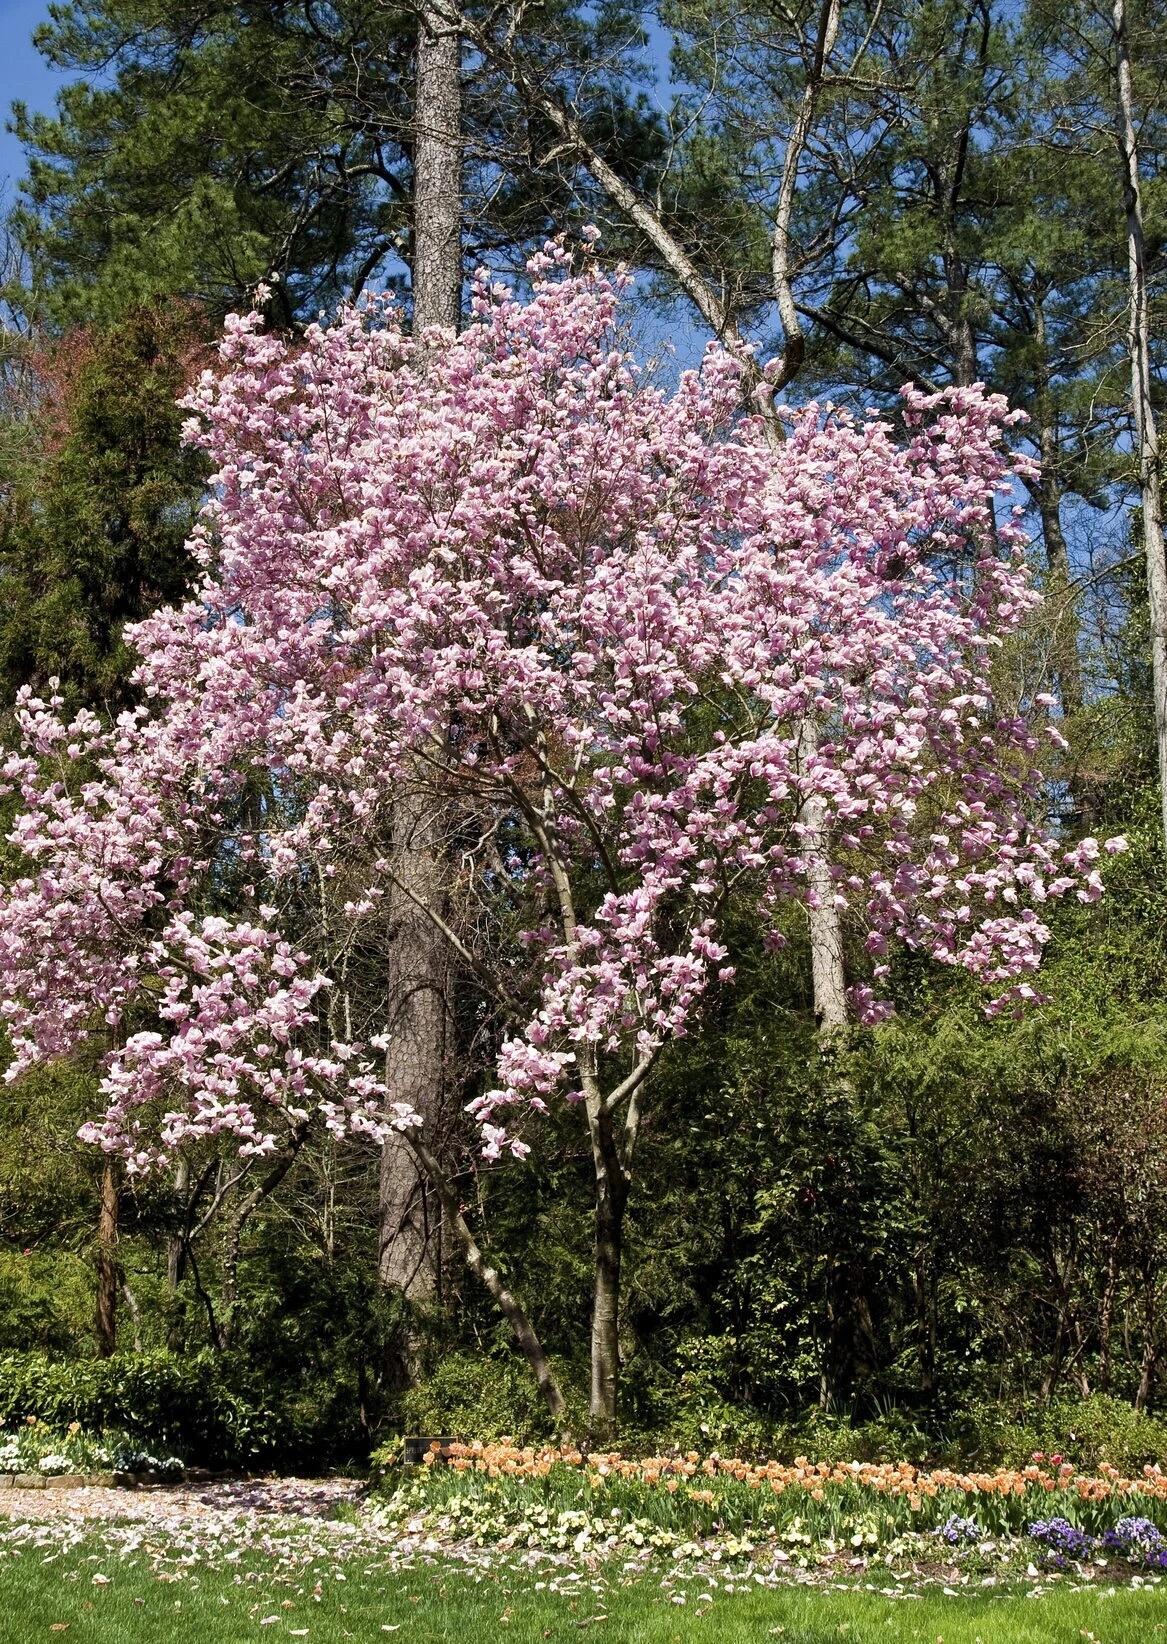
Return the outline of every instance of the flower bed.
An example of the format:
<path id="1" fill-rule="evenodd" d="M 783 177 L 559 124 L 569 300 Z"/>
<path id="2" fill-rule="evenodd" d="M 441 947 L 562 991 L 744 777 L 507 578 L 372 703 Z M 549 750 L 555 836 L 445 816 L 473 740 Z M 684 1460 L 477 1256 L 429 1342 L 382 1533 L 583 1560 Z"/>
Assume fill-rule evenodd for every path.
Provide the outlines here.
<path id="1" fill-rule="evenodd" d="M 767 1557 L 807 1564 L 844 1557 L 856 1562 L 1017 1563 L 1052 1570 L 1123 1565 L 1142 1570 L 1167 1569 L 1167 1543 L 1155 1519 L 1167 1522 L 1167 1477 L 1154 1465 L 1133 1479 L 1104 1464 L 1094 1473 L 1081 1473 L 1061 1458 L 1020 1468 L 978 1472 L 918 1468 L 908 1463 L 750 1462 L 717 1456 L 673 1455 L 635 1459 L 612 1453 L 526 1448 L 504 1444 L 447 1444 L 441 1460 L 435 1448 L 420 1468 L 399 1474 L 382 1497 L 381 1515 L 478 1542 L 612 1553 L 633 1548 L 684 1556 Z"/>
<path id="2" fill-rule="evenodd" d="M 63 1428 L 57 1428 L 32 1417 L 0 1436 L 0 1484 L 27 1487 L 58 1480 L 110 1483 L 124 1479 L 180 1479 L 184 1470 L 182 1461 L 172 1456 L 157 1456 L 145 1451 L 125 1434 L 114 1432 L 93 1435 L 74 1422 Z"/>

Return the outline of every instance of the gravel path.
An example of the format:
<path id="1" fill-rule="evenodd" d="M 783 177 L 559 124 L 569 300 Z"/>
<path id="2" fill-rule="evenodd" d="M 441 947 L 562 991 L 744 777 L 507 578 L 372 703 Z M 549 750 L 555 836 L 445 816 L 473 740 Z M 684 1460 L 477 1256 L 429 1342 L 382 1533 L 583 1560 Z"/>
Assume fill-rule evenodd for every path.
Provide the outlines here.
<path id="1" fill-rule="evenodd" d="M 133 1489 L 93 1487 L 0 1490 L 0 1517 L 27 1522 L 46 1522 L 64 1518 L 72 1521 L 175 1524 L 239 1519 L 300 1520 L 312 1525 L 336 1520 L 339 1506 L 357 1503 L 364 1487 L 359 1479 L 335 1478 L 319 1479 L 276 1478 L 175 1485 L 144 1485 Z"/>

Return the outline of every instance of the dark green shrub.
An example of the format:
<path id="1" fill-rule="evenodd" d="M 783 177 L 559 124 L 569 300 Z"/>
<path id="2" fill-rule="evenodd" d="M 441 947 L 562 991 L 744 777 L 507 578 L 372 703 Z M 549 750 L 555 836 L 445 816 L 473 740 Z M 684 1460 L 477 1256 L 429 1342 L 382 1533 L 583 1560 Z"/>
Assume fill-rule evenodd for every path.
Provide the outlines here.
<path id="1" fill-rule="evenodd" d="M 1127 1402 L 1097 1393 L 1086 1399 L 1055 1401 L 1040 1412 L 1035 1422 L 1038 1438 L 1037 1449 L 1049 1453 L 1060 1452 L 1077 1465 L 1092 1470 L 1105 1460 L 1130 1476 L 1139 1473 L 1145 1464 L 1167 1460 L 1167 1425 L 1161 1419 L 1136 1410 Z"/>
<path id="2" fill-rule="evenodd" d="M 403 1354 L 406 1333 L 417 1324 L 398 1299 L 377 1282 L 373 1253 L 363 1248 L 352 1251 L 348 1258 L 328 1262 L 305 1246 L 289 1241 L 282 1221 L 261 1228 L 246 1273 L 248 1301 L 238 1321 L 234 1359 L 246 1368 L 246 1386 L 262 1389 L 263 1399 L 280 1413 L 280 1454 L 295 1468 L 363 1464 L 375 1439 L 398 1428 L 399 1377 L 395 1374 Z"/>
<path id="3" fill-rule="evenodd" d="M 226 1362 L 207 1353 L 181 1358 L 157 1350 L 96 1360 L 60 1362 L 38 1353 L 0 1357 L 0 1420 L 10 1426 L 34 1417 L 59 1428 L 75 1421 L 93 1433 L 115 1428 L 141 1441 L 145 1449 L 176 1454 L 187 1461 L 210 1466 L 243 1466 L 278 1454 L 281 1426 L 270 1408 L 228 1383 Z"/>
<path id="4" fill-rule="evenodd" d="M 418 1434 L 449 1434 L 469 1440 L 493 1440 L 507 1435 L 519 1443 L 539 1442 L 555 1436 L 550 1416 L 526 1364 L 515 1359 L 505 1360 L 467 1353 L 448 1354 L 425 1382 L 405 1393 L 400 1407 L 403 1431 Z M 586 1398 L 559 1363 L 554 1367 L 569 1407 L 569 1427 L 576 1432 L 586 1432 Z"/>
<path id="5" fill-rule="evenodd" d="M 971 1407 L 953 1421 L 945 1450 L 950 1460 L 961 1463 L 1027 1465 L 1035 1453 L 1059 1454 L 1082 1470 L 1094 1471 L 1102 1461 L 1108 1462 L 1129 1476 L 1137 1475 L 1145 1464 L 1167 1460 L 1167 1423 L 1122 1401 L 1099 1393 L 1081 1400 L 1053 1400 L 1047 1404 L 1018 1408 L 990 1401 Z"/>

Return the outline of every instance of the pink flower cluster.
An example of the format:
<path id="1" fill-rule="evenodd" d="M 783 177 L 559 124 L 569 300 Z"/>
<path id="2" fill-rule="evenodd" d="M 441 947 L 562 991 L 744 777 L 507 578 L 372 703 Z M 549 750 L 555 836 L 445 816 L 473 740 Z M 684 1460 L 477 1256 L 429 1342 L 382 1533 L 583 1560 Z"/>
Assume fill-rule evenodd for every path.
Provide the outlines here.
<path id="1" fill-rule="evenodd" d="M 109 1103 L 102 1123 L 85 1126 L 83 1138 L 124 1154 L 135 1171 L 162 1160 L 181 1142 L 224 1133 L 237 1137 L 241 1155 L 273 1153 L 280 1138 L 268 1126 L 274 1108 L 292 1133 L 309 1125 L 315 1108 L 335 1135 L 352 1130 L 382 1141 L 391 1129 L 417 1122 L 408 1110 L 392 1111 L 384 1084 L 354 1046 L 334 1037 L 325 1053 L 304 1047 L 317 1037 L 318 995 L 328 984 L 304 956 L 264 924 L 234 923 L 220 917 L 179 913 L 149 948 L 143 959 L 161 989 L 156 1007 L 161 1029 L 136 1033 L 112 1057 L 101 1088 Z M 162 1121 L 158 1138 L 143 1129 L 141 1110 Z M 274 919 L 276 910 L 263 908 L 259 916 Z"/>
<path id="2" fill-rule="evenodd" d="M 1099 894 L 1095 841 L 1068 851 L 1042 829 L 1034 753 L 1049 727 L 993 705 L 992 661 L 1035 602 L 1012 496 L 1004 403 L 973 388 L 927 397 L 905 389 L 899 424 L 815 406 L 787 415 L 786 438 L 775 447 L 760 417 L 743 413 L 740 364 L 716 347 L 668 393 L 638 368 L 620 332 L 623 279 L 572 270 L 555 244 L 534 261 L 527 301 L 480 277 L 464 334 L 408 339 L 392 306 L 372 301 L 294 342 L 264 334 L 254 316 L 229 321 L 220 363 L 191 394 L 189 435 L 215 462 L 212 496 L 191 546 L 203 573 L 195 597 L 136 628 L 144 709 L 113 729 L 60 719 L 60 702 L 22 704 L 25 749 L 5 767 L 23 802 L 12 833 L 29 869 L 0 893 L 0 982 L 19 1060 L 63 1052 L 95 1026 L 149 1017 L 109 1054 L 107 1120 L 91 1134 L 143 1164 L 187 1138 L 230 1131 L 252 1150 L 271 1146 L 272 1124 L 407 1125 L 410 1113 L 389 1111 L 370 1058 L 384 1040 L 375 1002 L 361 1004 L 364 1040 L 337 1029 L 332 1006 L 348 956 L 375 946 L 389 886 L 386 844 L 396 798 L 420 786 L 460 839 L 459 885 L 526 919 L 520 954 L 483 956 L 504 971 L 512 1028 L 499 1056 L 496 1087 L 474 1104 L 488 1154 L 524 1150 L 507 1117 L 579 1091 L 580 1056 L 614 1085 L 688 1028 L 708 987 L 729 978 L 722 922 L 728 896 L 752 895 L 776 938 L 817 895 L 814 856 L 825 840 L 834 903 L 863 934 L 871 966 L 853 992 L 861 1016 L 879 1017 L 890 942 L 909 941 L 986 982 L 999 1002 L 1032 994 L 1050 898 Z M 230 920 L 207 914 L 230 881 L 237 904 Z M 319 915 L 306 916 L 306 886 L 324 886 Z"/>

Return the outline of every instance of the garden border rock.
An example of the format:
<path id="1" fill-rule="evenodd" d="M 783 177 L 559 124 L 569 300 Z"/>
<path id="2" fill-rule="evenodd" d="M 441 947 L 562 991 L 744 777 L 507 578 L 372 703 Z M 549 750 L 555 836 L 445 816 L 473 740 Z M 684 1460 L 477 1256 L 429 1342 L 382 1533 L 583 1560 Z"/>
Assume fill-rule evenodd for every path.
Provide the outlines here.
<path id="1" fill-rule="evenodd" d="M 46 1474 L 35 1472 L 0 1472 L 0 1489 L 17 1489 L 32 1490 L 92 1487 L 133 1489 L 149 1485 L 171 1484 L 175 1485 L 205 1482 L 216 1476 L 203 1469 L 195 1468 L 176 1475 L 147 1472 L 106 1471 L 87 1474 L 60 1473 Z"/>

